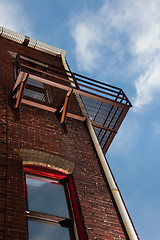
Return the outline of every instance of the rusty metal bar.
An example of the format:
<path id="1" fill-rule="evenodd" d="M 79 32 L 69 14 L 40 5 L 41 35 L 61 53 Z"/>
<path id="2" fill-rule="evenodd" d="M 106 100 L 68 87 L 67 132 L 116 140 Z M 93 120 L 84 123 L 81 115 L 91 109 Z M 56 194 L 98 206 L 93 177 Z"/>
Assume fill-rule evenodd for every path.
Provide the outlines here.
<path id="1" fill-rule="evenodd" d="M 17 100 L 16 101 L 15 108 L 19 108 L 23 94 L 23 93 L 27 79 L 28 79 L 28 75 L 29 74 L 25 73 L 21 82 L 19 91 L 17 93 Z"/>
<path id="2" fill-rule="evenodd" d="M 12 93 L 17 86 L 18 86 L 21 81 L 22 77 L 23 77 L 24 73 L 23 71 L 19 71 L 16 82 L 12 91 Z"/>
<path id="3" fill-rule="evenodd" d="M 112 123 L 117 113 L 119 108 L 117 108 L 111 119 L 109 124 L 108 126 L 109 128 Z M 113 130 L 115 128 L 119 120 L 120 116 L 121 115 L 123 110 L 121 108 L 121 112 L 116 121 L 113 127 Z M 106 144 L 110 138 L 112 134 L 114 138 L 114 136 L 111 131 L 105 142 L 105 146 Z M 118 98 L 122 91 L 123 90 L 120 90 L 115 100 Z M 105 133 L 101 139 L 100 143 L 101 145 L 101 141 L 102 142 L 104 138 L 106 133 Z M 111 111 L 112 113 L 113 108 L 112 106 Z M 122 98 L 121 103 L 123 100 Z"/>
<path id="4" fill-rule="evenodd" d="M 126 109 L 124 109 L 120 117 L 121 118 L 119 118 L 114 130 L 118 132 L 118 130 L 127 113 L 130 107 L 128 106 L 126 106 Z M 106 153 L 115 135 L 115 133 L 112 133 L 106 144 L 103 149 L 104 155 Z"/>
<path id="5" fill-rule="evenodd" d="M 11 96 L 10 94 L 10 99 L 15 98 L 19 97 L 18 96 L 18 92 L 22 81 L 22 79 L 25 73 L 21 71 L 19 71 L 16 82 L 12 91 Z"/>
<path id="6" fill-rule="evenodd" d="M 68 108 L 69 99 L 73 90 L 73 89 L 70 88 L 65 98 L 63 107 L 61 119 L 60 123 L 61 125 L 64 121 L 65 122 L 66 117 Z"/>
<path id="7" fill-rule="evenodd" d="M 112 112 L 114 107 L 112 106 L 103 124 L 103 127 L 105 125 L 109 117 Z M 113 119 L 114 119 L 115 116 L 119 108 L 118 107 L 112 117 L 112 119 L 111 119 L 109 124 L 108 125 L 109 128 L 111 124 Z M 116 101 L 121 93 L 121 89 L 115 99 L 115 101 Z M 100 144 L 102 142 L 105 136 L 105 134 L 104 134 L 101 139 Z M 101 133 L 101 130 L 98 135 L 98 137 Z M 124 99 L 121 99 L 121 103 L 123 100 Z M 106 142 L 108 140 L 107 138 Z"/>
<path id="8" fill-rule="evenodd" d="M 69 88 L 74 88 L 72 87 L 69 85 L 69 86 L 55 82 L 42 78 L 31 74 L 29 74 L 29 78 L 33 79 L 33 80 L 41 82 L 48 85 L 62 89 L 68 91 Z"/>
<path id="9" fill-rule="evenodd" d="M 78 83 L 80 84 L 78 85 L 89 89 L 97 92 L 102 93 L 106 95 L 108 95 L 112 97 L 117 97 L 117 95 L 119 93 L 115 92 L 118 93 L 115 95 L 111 94 L 107 92 L 107 93 L 101 90 L 90 87 L 86 85 Z M 125 97 L 118 97 L 118 99 L 126 101 L 124 98 Z M 81 90 L 82 90 L 82 89 L 81 88 Z"/>
<path id="10" fill-rule="evenodd" d="M 86 88 L 90 87 L 87 85 L 91 85 L 104 90 L 111 92 L 111 93 L 106 92 L 105 94 L 112 96 L 112 93 L 118 93 L 117 90 L 119 91 L 121 90 L 121 94 L 123 95 L 124 100 L 128 105 L 132 106 L 126 95 L 124 93 L 122 89 L 116 87 L 93 79 L 87 77 L 70 71 L 59 68 L 50 64 L 41 62 L 36 59 L 26 57 L 26 56 L 21 55 L 20 54 L 18 58 L 20 62 L 20 66 L 25 68 L 29 70 L 33 70 L 39 72 L 62 80 L 66 82 L 71 82 L 70 80 L 63 77 L 58 76 L 58 75 L 62 75 L 66 77 L 67 77 L 67 73 L 71 74 L 70 76 L 73 80 L 73 82 L 78 83 L 77 85 L 78 87 L 79 82 L 82 82 L 86 84 L 85 86 Z M 36 67 L 32 67 L 26 64 L 27 62 L 30 63 L 36 64 L 41 67 L 44 68 L 41 70 L 36 69 Z M 49 73 L 47 72 L 48 70 L 53 72 L 54 73 Z M 99 91 L 98 89 L 94 89 L 95 91 Z M 25 61 L 26 63 L 23 62 Z M 46 68 L 46 72 L 45 70 Z"/>
<path id="11" fill-rule="evenodd" d="M 92 82 L 105 86 L 109 87 L 113 89 L 115 89 L 119 91 L 122 89 L 119 88 L 106 83 L 103 83 L 97 80 L 84 76 L 80 74 L 78 74 L 74 72 L 69 71 L 65 69 L 62 69 L 60 68 L 47 63 L 45 63 L 31 57 L 28 57 L 21 54 L 18 54 L 18 58 L 20 62 L 20 58 L 21 59 L 30 63 L 30 62 L 35 61 L 36 64 L 39 64 L 39 66 L 42 66 L 43 63 L 43 67 L 44 67 L 50 70 L 57 69 L 65 73 L 70 73 L 73 77 L 73 75 L 76 76 L 80 77 L 80 78 L 76 78 L 77 81 L 81 81 L 82 80 L 81 78 L 83 78 L 91 82 Z M 53 69 L 49 69 L 50 66 Z M 65 75 L 65 74 L 58 72 L 59 73 Z M 28 61 L 31 59 L 33 61 Z M 26 59 L 23 59 L 24 58 Z M 35 68 L 34 69 L 35 71 Z"/>
<path id="12" fill-rule="evenodd" d="M 101 102 L 114 106 L 124 109 L 127 106 L 124 103 L 116 102 L 115 101 L 108 98 L 97 95 L 98 94 L 91 93 L 87 91 L 83 90 L 79 90 L 74 87 L 71 86 L 69 87 L 65 85 L 47 80 L 43 78 L 35 76 L 31 74 L 29 74 L 29 78 L 31 78 L 35 80 L 43 83 L 52 86 L 68 91 L 69 88 L 72 88 L 73 89 L 73 93 L 78 94 L 82 96 L 84 96 L 98 101 Z"/>
<path id="13" fill-rule="evenodd" d="M 21 102 L 28 105 L 52 112 L 55 112 L 62 127 L 66 128 L 65 121 L 67 116 L 83 121 L 85 120 L 85 118 L 74 114 L 68 113 L 68 105 L 71 92 L 77 95 L 79 95 L 86 98 L 86 104 L 89 99 L 96 111 L 93 112 L 91 108 L 91 117 L 94 113 L 99 117 L 98 113 L 103 114 L 99 105 L 106 106 L 103 111 L 107 111 L 105 114 L 103 121 L 102 126 L 99 125 L 99 120 L 97 119 L 96 123 L 92 123 L 95 128 L 101 128 L 97 130 L 97 138 L 99 135 L 99 140 L 104 151 L 108 148 L 113 138 L 117 132 L 117 125 L 120 126 L 119 121 L 123 122 L 122 121 L 126 114 L 126 108 L 128 109 L 132 106 L 130 102 L 125 94 L 122 89 L 98 81 L 69 71 L 69 69 L 65 70 L 41 61 L 18 54 L 17 57 L 18 63 L 21 70 L 18 74 L 17 80 L 12 92 L 12 99 L 13 97 L 17 98 L 16 105 L 15 107 L 18 108 Z M 22 99 L 23 95 L 23 91 L 26 83 L 21 83 L 22 75 L 28 73 L 29 78 L 42 83 L 45 84 L 46 89 L 50 89 L 49 85 L 63 90 L 67 92 L 65 97 L 61 105 L 57 109 L 47 106 L 47 101 L 42 104 L 35 102 L 30 101 L 26 99 Z M 25 87 L 31 90 L 35 89 L 35 92 L 39 92 L 36 86 L 27 86 Z M 41 77 L 42 73 L 45 77 Z M 89 115 L 90 113 L 90 109 L 88 109 Z M 19 89 L 18 94 L 16 91 Z M 101 133 L 103 130 L 104 134 Z"/>
<path id="14" fill-rule="evenodd" d="M 75 84 L 75 80 L 73 81 L 68 80 L 70 79 L 66 79 L 62 77 L 56 76 L 58 75 L 48 73 L 41 70 L 37 70 L 37 72 L 43 73 L 47 75 L 51 76 L 64 81 L 69 83 L 73 83 L 74 82 Z M 114 97 L 118 96 L 116 94 L 116 96 L 107 92 L 105 92 L 101 90 L 90 87 L 89 86 L 78 83 L 79 86 L 83 86 L 84 87 L 95 91 L 98 92 Z M 123 99 L 122 97 L 118 97 L 120 100 L 124 99 L 124 101 L 128 101 L 126 102 L 130 101 L 126 98 L 125 100 L 123 96 Z M 26 67 L 34 70 L 35 69 L 31 67 L 27 67 L 26 65 Z M 112 92 L 118 93 L 116 91 L 110 90 Z M 95 86 L 97 85 L 93 84 L 91 85 Z M 82 90 L 82 89 L 79 91 L 84 91 L 86 90 Z M 69 76 L 72 77 L 74 80 L 73 76 Z M 109 91 L 109 89 L 105 89 L 107 90 Z M 99 87 L 100 89 L 100 86 L 96 86 Z M 92 94 L 94 94 L 93 92 Z"/>
<path id="15" fill-rule="evenodd" d="M 10 99 L 15 98 L 17 97 L 14 95 L 17 95 L 18 89 L 20 87 L 21 81 L 14 89 L 11 94 L 10 97 Z"/>
<path id="16" fill-rule="evenodd" d="M 30 106 L 35 107 L 48 111 L 55 113 L 57 109 L 55 108 L 50 107 L 34 102 L 24 99 L 22 99 L 21 103 L 26 104 Z M 70 113 L 67 113 L 67 117 L 69 117 L 77 120 L 84 121 L 85 121 L 86 118 L 81 116 Z"/>
<path id="17" fill-rule="evenodd" d="M 105 97 L 100 96 L 96 94 L 92 93 L 89 92 L 84 90 L 80 90 L 74 89 L 73 92 L 78 94 L 82 96 L 89 97 L 87 98 L 93 99 L 97 101 L 101 102 L 114 106 L 124 109 L 126 105 L 122 103 L 118 102 L 115 102 L 115 101 Z"/>
<path id="18" fill-rule="evenodd" d="M 36 72 L 42 73 L 49 76 L 54 77 L 54 78 L 62 80 L 66 82 L 73 83 L 73 81 L 71 81 L 66 78 L 58 76 L 59 75 L 49 73 L 38 69 L 36 69 Z M 31 66 L 27 66 L 24 64 L 20 64 L 24 67 L 35 71 L 35 68 L 29 67 Z M 62 74 L 58 72 L 56 72 L 59 74 Z M 28 73 L 30 72 L 28 71 L 27 71 Z"/>
<path id="19" fill-rule="evenodd" d="M 131 108 L 132 106 L 132 105 L 128 98 L 122 89 L 121 90 L 121 91 L 123 95 L 127 100 L 127 102 Z"/>
<path id="20" fill-rule="evenodd" d="M 109 91 L 113 93 L 116 93 L 117 96 L 118 92 L 114 90 L 107 88 L 103 86 L 101 86 L 91 82 L 91 83 L 81 79 L 80 82 L 86 83 L 87 85 L 79 83 L 77 83 L 81 86 L 88 87 L 88 85 L 91 85 L 95 87 L 100 88 L 104 90 Z M 105 92 L 104 92 L 102 93 L 109 94 Z"/>
<path id="21" fill-rule="evenodd" d="M 68 131 L 66 126 L 65 123 L 66 118 L 67 114 L 68 105 L 70 96 L 73 91 L 73 90 L 74 89 L 70 88 L 67 93 L 62 103 L 57 109 L 55 113 L 66 135 L 68 134 Z"/>
<path id="22" fill-rule="evenodd" d="M 92 120 L 91 122 L 94 127 L 100 128 L 111 132 L 117 133 L 118 132 L 113 129 L 108 128 L 94 123 Z"/>
<path id="23" fill-rule="evenodd" d="M 79 85 L 73 73 L 71 72 L 72 77 L 74 81 L 74 83 L 77 89 L 81 89 L 79 87 Z"/>

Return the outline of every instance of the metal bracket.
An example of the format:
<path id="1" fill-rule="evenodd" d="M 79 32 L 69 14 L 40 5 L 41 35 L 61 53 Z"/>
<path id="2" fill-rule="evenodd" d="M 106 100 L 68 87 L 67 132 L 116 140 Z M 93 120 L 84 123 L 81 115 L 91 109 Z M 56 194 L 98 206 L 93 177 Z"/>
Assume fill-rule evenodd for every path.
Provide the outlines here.
<path id="1" fill-rule="evenodd" d="M 59 121 L 63 128 L 67 135 L 67 133 L 68 133 L 66 128 L 65 123 L 67 115 L 68 107 L 69 103 L 69 99 L 73 91 L 72 87 L 71 89 L 70 87 L 62 103 L 57 109 L 55 113 L 56 114 Z"/>
<path id="2" fill-rule="evenodd" d="M 24 73 L 22 77 L 21 78 L 20 82 L 17 85 L 17 81 L 16 83 L 11 94 L 10 99 L 16 98 L 14 99 L 16 99 L 15 108 L 18 109 L 19 109 L 23 95 L 23 93 L 27 80 L 29 75 L 28 73 Z M 19 80 L 18 78 L 17 80 Z"/>

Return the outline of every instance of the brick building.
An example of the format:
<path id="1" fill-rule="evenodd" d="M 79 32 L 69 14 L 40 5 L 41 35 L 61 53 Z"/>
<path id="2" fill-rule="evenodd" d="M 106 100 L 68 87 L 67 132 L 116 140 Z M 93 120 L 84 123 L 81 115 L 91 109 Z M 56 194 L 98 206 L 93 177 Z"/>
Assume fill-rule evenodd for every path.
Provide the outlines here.
<path id="1" fill-rule="evenodd" d="M 0 239 L 14 240 L 69 239 L 109 239 L 138 239 L 137 235 L 122 198 L 107 161 L 104 156 L 119 128 L 131 105 L 124 92 L 120 89 L 71 72 L 66 61 L 64 51 L 0 27 L 0 117 Z"/>

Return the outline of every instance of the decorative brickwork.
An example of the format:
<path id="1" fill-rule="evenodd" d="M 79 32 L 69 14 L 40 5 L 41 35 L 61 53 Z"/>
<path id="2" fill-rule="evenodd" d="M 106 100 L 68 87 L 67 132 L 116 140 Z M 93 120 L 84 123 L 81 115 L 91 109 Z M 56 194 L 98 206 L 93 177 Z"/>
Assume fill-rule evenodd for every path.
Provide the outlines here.
<path id="1" fill-rule="evenodd" d="M 60 157 L 47 153 L 39 151 L 34 150 L 22 149 L 17 149 L 16 152 L 19 156 L 23 163 L 24 164 L 36 165 L 46 167 L 50 169 L 53 169 L 61 171 L 67 174 L 72 174 L 73 170 L 75 166 L 75 163 L 65 160 Z"/>

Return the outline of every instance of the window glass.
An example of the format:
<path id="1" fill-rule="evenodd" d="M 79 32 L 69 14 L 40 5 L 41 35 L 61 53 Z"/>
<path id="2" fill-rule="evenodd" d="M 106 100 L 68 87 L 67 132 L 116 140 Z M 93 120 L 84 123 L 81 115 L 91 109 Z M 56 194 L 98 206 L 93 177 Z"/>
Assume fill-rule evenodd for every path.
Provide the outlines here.
<path id="1" fill-rule="evenodd" d="M 26 88 L 24 90 L 24 96 L 33 98 L 37 100 L 45 102 L 44 94 L 42 93 L 37 92 Z"/>
<path id="2" fill-rule="evenodd" d="M 27 190 L 28 202 L 28 210 L 49 214 L 57 216 L 64 217 L 68 218 L 69 216 L 67 204 L 64 189 L 64 187 L 58 184 L 55 184 L 52 180 L 43 178 L 37 178 L 32 175 L 26 175 Z"/>
<path id="3" fill-rule="evenodd" d="M 28 223 L 28 232 L 29 240 L 68 240 L 70 239 L 69 234 L 68 228 L 63 228 L 59 226 L 36 221 L 29 220 Z"/>
<path id="4" fill-rule="evenodd" d="M 42 82 L 37 81 L 30 78 L 28 78 L 27 83 L 27 84 L 41 88 L 44 88 L 44 86 Z"/>
<path id="5" fill-rule="evenodd" d="M 46 102 L 45 101 L 45 96 L 44 92 L 39 91 L 42 89 L 44 89 L 44 86 L 42 82 L 39 82 L 34 80 L 30 78 L 27 80 L 27 84 L 24 90 L 24 96 L 36 99 L 40 101 Z M 38 88 L 36 90 L 32 89 L 28 89 L 27 86 L 34 87 Z"/>

